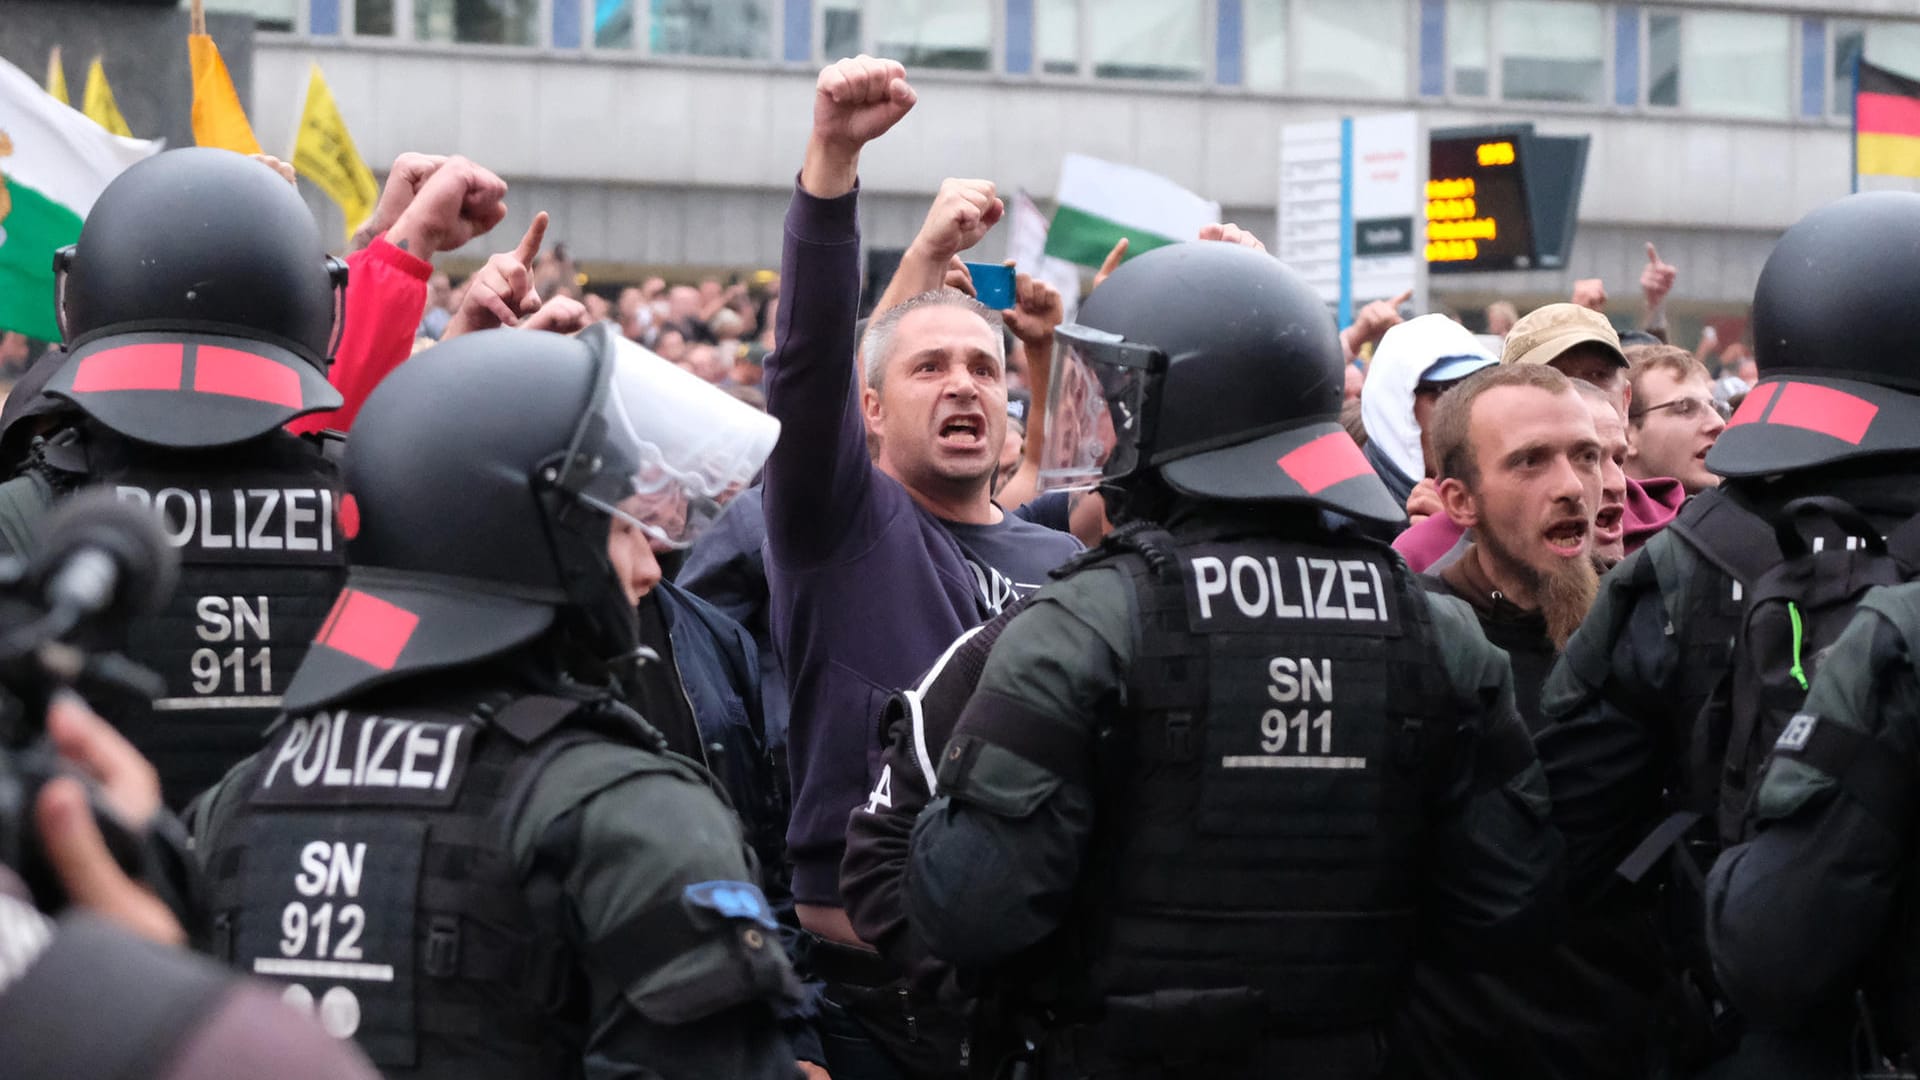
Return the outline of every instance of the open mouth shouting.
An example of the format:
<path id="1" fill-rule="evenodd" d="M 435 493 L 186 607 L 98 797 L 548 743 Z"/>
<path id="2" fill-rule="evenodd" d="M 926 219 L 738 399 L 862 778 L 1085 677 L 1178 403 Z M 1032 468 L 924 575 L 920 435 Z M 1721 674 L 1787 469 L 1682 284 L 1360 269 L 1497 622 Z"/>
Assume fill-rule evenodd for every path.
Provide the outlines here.
<path id="1" fill-rule="evenodd" d="M 1562 517 L 1544 530 L 1542 536 L 1544 544 L 1555 555 L 1569 560 L 1586 555 L 1590 529 L 1588 520 L 1583 516 Z"/>
<path id="2" fill-rule="evenodd" d="M 1603 548 L 1622 539 L 1624 535 L 1624 506 L 1616 504 L 1604 507 L 1595 515 L 1592 530 L 1596 545 Z"/>
<path id="3" fill-rule="evenodd" d="M 937 429 L 937 443 L 941 448 L 954 451 L 969 452 L 985 449 L 987 427 L 985 415 L 976 413 L 950 415 L 942 420 Z"/>

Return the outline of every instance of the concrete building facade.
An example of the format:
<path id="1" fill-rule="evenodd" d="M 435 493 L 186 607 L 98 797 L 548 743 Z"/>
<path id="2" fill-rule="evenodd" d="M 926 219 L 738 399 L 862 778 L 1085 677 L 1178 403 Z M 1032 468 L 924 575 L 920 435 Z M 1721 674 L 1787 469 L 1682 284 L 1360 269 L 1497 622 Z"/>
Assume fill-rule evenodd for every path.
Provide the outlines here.
<path id="1" fill-rule="evenodd" d="M 1274 240 L 1280 129 L 1291 122 L 1415 108 L 1434 126 L 1530 120 L 1542 134 L 1592 136 L 1577 237 L 1564 270 L 1434 278 L 1434 298 L 1466 308 L 1503 295 L 1525 303 L 1565 296 L 1573 279 L 1602 276 L 1616 297 L 1632 296 L 1649 240 L 1682 271 L 1676 307 L 1695 316 L 1741 309 L 1778 231 L 1851 186 L 1850 71 L 1855 56 L 1920 77 L 1920 0 L 1684 0 L 1655 4 L 1584 0 L 227 0 L 208 7 L 255 17 L 250 95 L 256 130 L 269 149 L 290 141 L 311 65 L 320 64 L 367 160 L 378 170 L 405 149 L 469 155 L 510 178 L 512 217 L 469 258 L 508 244 L 537 208 L 553 213 L 554 232 L 595 276 L 609 281 L 661 269 L 747 268 L 777 263 L 782 215 L 808 126 L 812 80 L 822 62 L 858 50 L 905 59 L 921 95 L 917 110 L 863 161 L 865 240 L 875 248 L 906 244 L 943 176 L 981 176 L 1049 202 L 1063 153 L 1079 152 L 1151 168 L 1223 204 L 1226 216 Z"/>

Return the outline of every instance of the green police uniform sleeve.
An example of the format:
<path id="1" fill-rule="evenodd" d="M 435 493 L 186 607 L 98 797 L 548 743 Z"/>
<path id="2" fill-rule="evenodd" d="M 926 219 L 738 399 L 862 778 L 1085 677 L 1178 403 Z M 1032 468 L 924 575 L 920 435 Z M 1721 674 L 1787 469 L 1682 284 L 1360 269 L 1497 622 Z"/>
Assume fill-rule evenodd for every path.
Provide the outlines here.
<path id="1" fill-rule="evenodd" d="M 1428 594 L 1433 630 L 1469 737 L 1447 740 L 1454 753 L 1443 755 L 1430 800 L 1434 815 L 1428 841 L 1429 870 L 1423 953 L 1428 961 L 1444 966 L 1474 966 L 1503 961 L 1546 943 L 1561 907 L 1563 843 L 1552 823 L 1546 778 L 1516 704 L 1512 675 L 1506 654 L 1488 642 L 1473 610 L 1457 598 Z"/>
<path id="2" fill-rule="evenodd" d="M 1570 639 L 1542 690 L 1541 715 L 1550 724 L 1608 707 L 1629 716 L 1658 715 L 1673 703 L 1659 701 L 1664 686 L 1676 669 L 1673 620 L 1666 609 L 1665 596 L 1678 594 L 1682 550 L 1664 536 L 1658 536 L 1607 574 L 1586 617 Z"/>
<path id="3" fill-rule="evenodd" d="M 536 780 L 513 831 L 512 848 L 524 873 L 538 873 L 546 865 L 558 877 L 577 917 L 579 939 L 573 943 L 596 986 L 619 996 L 648 1021 L 669 1025 L 689 1024 L 754 1001 L 782 1009 L 798 995 L 793 972 L 774 934 L 777 926 L 766 900 L 752 880 L 739 823 L 691 766 L 634 748 L 595 742 L 561 752 Z"/>
<path id="4" fill-rule="evenodd" d="M 1465 601 L 1453 596 L 1427 593 L 1426 598 L 1431 614 L 1436 639 L 1442 643 L 1442 660 L 1451 683 L 1464 696 L 1481 696 L 1510 684 L 1510 668 L 1505 654 L 1487 640 L 1478 619 Z"/>
<path id="5" fill-rule="evenodd" d="M 1765 771 L 1753 807 L 1760 820 L 1786 819 L 1849 783 L 1807 750 L 1815 739 L 1830 742 L 1835 734 L 1860 743 L 1861 750 L 1851 756 L 1859 764 L 1886 765 L 1895 777 L 1895 787 L 1905 787 L 1920 747 L 1915 725 L 1920 725 L 1920 683 L 1914 667 L 1914 640 L 1920 633 L 1920 583 L 1870 591 L 1844 632 L 1823 658 L 1802 710 L 1787 727 Z M 1870 786 L 1855 784 L 1855 794 L 1869 812 L 1885 813 Z M 1822 726 L 1838 727 L 1841 732 L 1819 732 Z"/>
<path id="6" fill-rule="evenodd" d="M 1456 798 L 1499 787 L 1507 787 L 1515 798 L 1544 820 L 1548 810 L 1544 775 L 1516 705 L 1510 664 L 1505 653 L 1488 641 L 1476 615 L 1462 599 L 1428 593 L 1427 598 L 1447 675 L 1458 697 L 1477 714 L 1477 729 L 1470 764 L 1461 770 L 1450 795 Z"/>
<path id="7" fill-rule="evenodd" d="M 1113 702 L 1131 652 L 1132 592 L 1116 570 L 1098 567 L 1047 586 L 1002 632 L 987 662 L 976 690 L 943 754 L 937 773 L 940 792 L 1004 818 L 1026 818 L 1064 783 L 1084 785 L 1089 777 L 1088 737 L 1091 721 Z"/>
<path id="8" fill-rule="evenodd" d="M 0 485 L 0 552 L 26 556 L 38 550 L 41 529 L 54 501 L 52 488 L 45 478 L 30 470 Z"/>
<path id="9" fill-rule="evenodd" d="M 215 839 L 230 820 L 243 793 L 243 785 L 237 778 L 249 765 L 244 761 L 229 770 L 227 774 L 212 787 L 203 792 L 188 805 L 181 819 L 191 840 L 194 857 L 204 866 L 205 860 L 215 846 Z"/>

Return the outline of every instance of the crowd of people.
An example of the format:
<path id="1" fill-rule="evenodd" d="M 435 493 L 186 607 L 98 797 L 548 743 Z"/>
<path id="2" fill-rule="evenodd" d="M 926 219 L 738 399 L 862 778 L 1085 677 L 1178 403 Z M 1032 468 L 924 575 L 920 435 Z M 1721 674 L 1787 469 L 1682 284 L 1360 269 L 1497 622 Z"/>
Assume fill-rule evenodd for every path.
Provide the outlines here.
<path id="1" fill-rule="evenodd" d="M 776 273 L 592 292 L 538 212 L 527 232 L 457 284 L 433 264 L 504 220 L 507 183 L 467 158 L 402 154 L 346 259 L 332 258 L 285 172 L 221 150 L 173 150 L 131 167 L 102 194 L 59 266 L 62 341 L 30 363 L 0 412 L 0 548 L 58 582 L 76 543 L 106 544 L 119 505 L 179 562 L 171 593 L 8 628 L 6 779 L 49 750 L 71 774 L 39 784 L 0 869 L 0 1056 L 8 1076 L 1076 1078 L 1914 1076 L 1913 810 L 1920 753 L 1920 487 L 1920 327 L 1905 307 L 1920 273 L 1920 195 L 1849 196 L 1788 230 L 1756 286 L 1754 342 L 1671 345 L 1663 306 L 1680 273 L 1648 245 L 1638 330 L 1617 331 L 1600 281 L 1530 312 L 1491 305 L 1484 333 L 1383 300 L 1340 328 L 1310 286 L 1232 222 L 1142 254 L 1118 245 L 1078 306 L 1023 273 L 1005 310 L 981 305 L 964 260 L 1006 213 L 990 180 L 947 179 L 882 295 L 861 296 L 860 159 L 918 100 L 901 64 L 860 56 L 821 71 Z M 81 646 L 150 668 L 149 684 L 62 659 Z"/>

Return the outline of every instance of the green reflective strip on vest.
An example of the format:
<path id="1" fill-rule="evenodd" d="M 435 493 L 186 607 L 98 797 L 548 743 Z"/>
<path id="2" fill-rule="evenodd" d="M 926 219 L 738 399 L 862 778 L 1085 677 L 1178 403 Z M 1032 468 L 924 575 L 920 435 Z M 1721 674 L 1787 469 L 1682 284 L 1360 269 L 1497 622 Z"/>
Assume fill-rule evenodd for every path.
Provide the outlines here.
<path id="1" fill-rule="evenodd" d="M 1810 687 L 1805 674 L 1802 657 L 1804 635 L 1801 615 L 1795 603 L 1789 601 L 1787 607 L 1792 629 L 1792 652 L 1793 662 L 1790 673 L 1803 692 Z"/>

